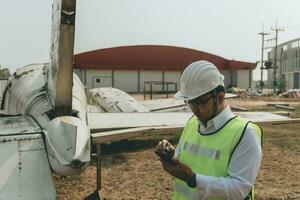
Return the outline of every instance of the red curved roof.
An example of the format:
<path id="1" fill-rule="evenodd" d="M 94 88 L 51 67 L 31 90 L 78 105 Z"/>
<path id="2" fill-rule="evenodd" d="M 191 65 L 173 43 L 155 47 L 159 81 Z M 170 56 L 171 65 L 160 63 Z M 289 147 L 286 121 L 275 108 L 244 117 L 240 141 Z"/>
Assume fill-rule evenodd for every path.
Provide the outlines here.
<path id="1" fill-rule="evenodd" d="M 257 65 L 254 63 L 244 62 L 240 61 L 228 60 L 218 56 L 204 52 L 192 49 L 180 47 L 171 46 L 149 45 L 139 45 L 137 46 L 126 46 L 102 49 L 82 53 L 75 55 L 75 68 L 84 69 L 120 70 L 158 70 L 183 71 L 188 64 L 198 60 L 206 60 L 215 64 L 220 69 L 254 69 Z"/>

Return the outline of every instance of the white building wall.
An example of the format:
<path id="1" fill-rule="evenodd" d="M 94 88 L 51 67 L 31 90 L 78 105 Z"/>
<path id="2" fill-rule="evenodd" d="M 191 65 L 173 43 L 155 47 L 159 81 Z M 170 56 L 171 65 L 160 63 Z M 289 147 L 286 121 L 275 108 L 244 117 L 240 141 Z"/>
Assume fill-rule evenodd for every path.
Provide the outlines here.
<path id="1" fill-rule="evenodd" d="M 114 70 L 116 71 L 108 70 L 86 70 L 84 73 L 82 70 L 82 76 L 86 77 L 86 87 L 87 89 L 99 87 L 114 87 L 127 92 L 138 92 L 139 88 L 141 93 L 143 92 L 144 86 L 144 81 L 163 81 L 163 77 L 164 75 L 164 81 L 174 82 L 177 83 L 177 91 L 180 87 L 180 83 L 181 71 L 165 71 L 163 75 L 163 71 L 140 71 L 140 73 L 136 70 L 130 70 L 132 71 L 124 70 Z M 219 70 L 224 75 L 225 79 L 225 88 L 227 89 L 229 85 L 236 85 L 241 88 L 247 89 L 249 86 L 249 70 L 239 70 L 235 71 L 225 70 Z M 162 91 L 163 87 L 161 84 L 153 86 L 153 91 Z M 171 91 L 175 90 L 174 85 L 170 86 L 169 90 Z M 293 73 L 289 77 L 289 81 L 293 81 Z M 236 78 L 232 77 L 232 73 L 236 73 Z M 148 84 L 146 90 L 149 92 L 150 88 Z M 140 88 L 138 87 L 140 83 Z"/>
<path id="2" fill-rule="evenodd" d="M 243 88 L 244 89 L 248 89 L 249 87 L 249 70 L 237 70 L 237 87 Z"/>
<path id="3" fill-rule="evenodd" d="M 112 87 L 112 70 L 87 70 L 86 73 L 86 86 L 89 90 L 91 88 L 104 87 Z"/>
<path id="4" fill-rule="evenodd" d="M 140 90 L 141 92 L 144 91 L 144 82 L 147 81 L 162 81 L 162 71 L 140 71 Z M 162 85 L 157 85 L 153 87 L 153 91 L 162 91 Z M 146 90 L 149 91 L 149 86 L 148 84 Z"/>
<path id="5" fill-rule="evenodd" d="M 180 82 L 181 72 L 179 71 L 165 71 L 164 74 L 164 79 L 165 81 L 177 83 L 177 91 L 180 87 Z M 172 86 L 174 85 L 170 86 L 169 90 L 172 91 L 174 90 L 174 86 Z"/>
<path id="6" fill-rule="evenodd" d="M 114 87 L 121 90 L 128 92 L 138 92 L 138 71 L 133 71 L 135 70 L 130 71 L 122 70 L 117 70 L 115 71 L 114 72 Z"/>

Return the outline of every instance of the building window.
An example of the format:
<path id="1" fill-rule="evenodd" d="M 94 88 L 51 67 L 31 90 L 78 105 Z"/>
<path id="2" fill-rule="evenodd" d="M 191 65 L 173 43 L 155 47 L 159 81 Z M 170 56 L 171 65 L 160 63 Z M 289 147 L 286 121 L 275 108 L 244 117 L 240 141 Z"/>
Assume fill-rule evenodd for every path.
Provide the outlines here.
<path id="1" fill-rule="evenodd" d="M 100 78 L 96 78 L 96 82 L 99 83 L 101 82 L 101 79 Z"/>
<path id="2" fill-rule="evenodd" d="M 286 61 L 284 61 L 284 71 L 288 71 L 287 67 L 286 66 Z"/>
<path id="3" fill-rule="evenodd" d="M 291 46 L 292 48 L 296 48 L 299 47 L 299 41 L 296 41 L 292 43 Z"/>
<path id="4" fill-rule="evenodd" d="M 282 53 L 282 58 L 283 60 L 287 60 L 287 51 L 283 50 Z"/>

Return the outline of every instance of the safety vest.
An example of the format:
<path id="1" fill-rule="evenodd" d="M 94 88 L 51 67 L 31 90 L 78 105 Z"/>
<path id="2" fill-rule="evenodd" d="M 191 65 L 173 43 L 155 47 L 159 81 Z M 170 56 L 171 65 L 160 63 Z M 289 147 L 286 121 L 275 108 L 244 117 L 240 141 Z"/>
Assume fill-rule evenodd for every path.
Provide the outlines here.
<path id="1" fill-rule="evenodd" d="M 196 116 L 193 116 L 188 122 L 182 133 L 180 145 L 180 153 L 177 158 L 183 163 L 189 166 L 194 173 L 209 176 L 224 177 L 228 177 L 228 169 L 232 154 L 243 136 L 245 130 L 248 125 L 252 126 L 256 131 L 256 135 L 259 141 L 262 142 L 262 131 L 259 126 L 240 117 L 235 117 L 228 121 L 222 128 L 211 134 L 203 134 L 199 133 L 199 123 Z M 176 178 L 175 181 L 175 186 L 173 196 L 173 200 L 181 200 L 206 199 L 203 192 L 198 189 L 188 187 L 184 181 Z M 253 188 L 246 199 L 254 199 L 254 192 Z M 214 199 L 226 199 L 224 198 L 208 198 L 209 200 Z"/>

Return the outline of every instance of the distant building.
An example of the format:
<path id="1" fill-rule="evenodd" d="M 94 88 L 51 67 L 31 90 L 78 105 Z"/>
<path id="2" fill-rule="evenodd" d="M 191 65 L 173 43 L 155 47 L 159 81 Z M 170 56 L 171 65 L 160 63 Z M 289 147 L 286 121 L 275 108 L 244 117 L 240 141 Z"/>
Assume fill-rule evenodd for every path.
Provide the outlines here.
<path id="1" fill-rule="evenodd" d="M 142 92 L 144 89 L 144 83 L 149 81 L 166 82 L 171 82 L 176 83 L 179 89 L 180 83 L 180 77 L 182 72 L 188 64 L 198 60 L 206 60 L 214 63 L 225 77 L 225 84 L 226 88 L 233 86 L 241 87 L 246 89 L 252 86 L 252 70 L 256 67 L 255 63 L 244 62 L 240 61 L 228 60 L 218 56 L 197 50 L 179 47 L 169 46 L 147 45 L 141 45 L 139 46 L 128 46 L 103 49 L 82 53 L 75 55 L 75 63 L 74 70 L 87 88 L 106 87 L 114 87 L 129 92 Z M 163 85 L 159 85 L 155 90 L 165 90 Z"/>
<path id="2" fill-rule="evenodd" d="M 277 59 L 276 66 L 277 64 L 276 77 L 276 82 L 275 82 L 278 88 L 282 87 L 284 89 L 299 89 L 300 87 L 300 76 L 299 78 L 300 70 L 300 38 L 299 38 L 277 45 Z M 274 69 L 269 69 L 268 72 L 268 87 L 273 88 L 274 80 Z M 275 49 L 274 47 L 268 55 L 268 60 L 272 62 L 274 64 L 270 67 L 274 67 L 275 59 Z"/>

